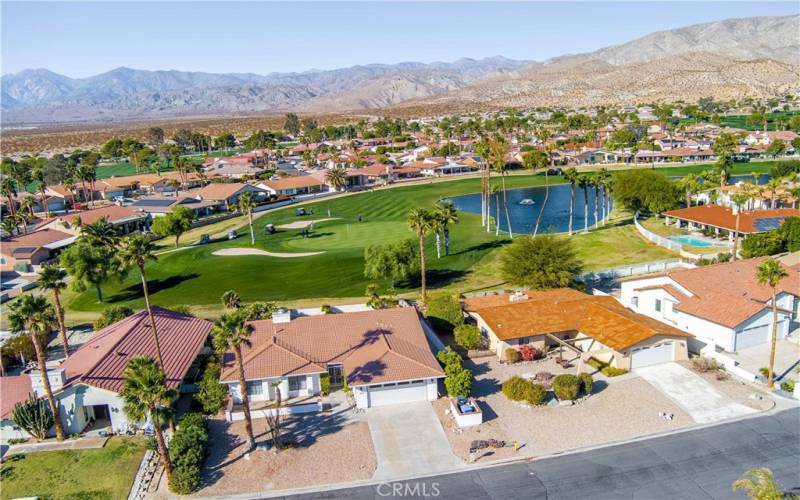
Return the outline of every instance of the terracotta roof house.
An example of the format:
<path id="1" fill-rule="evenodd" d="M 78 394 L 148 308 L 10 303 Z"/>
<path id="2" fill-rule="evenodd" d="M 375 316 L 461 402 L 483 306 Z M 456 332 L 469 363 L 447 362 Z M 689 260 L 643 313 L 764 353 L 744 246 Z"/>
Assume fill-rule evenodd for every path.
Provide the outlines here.
<path id="1" fill-rule="evenodd" d="M 572 289 L 554 289 L 543 291 L 530 291 L 466 298 L 462 303 L 465 312 L 475 320 L 482 334 L 487 338 L 490 348 L 503 360 L 507 349 L 517 349 L 524 344 L 543 351 L 558 347 L 583 363 L 592 357 L 619 368 L 630 369 L 687 358 L 687 341 L 690 335 L 673 327 L 627 309 L 613 297 L 588 295 Z"/>
<path id="2" fill-rule="evenodd" d="M 259 187 L 250 184 L 242 183 L 212 183 L 193 193 L 199 200 L 208 200 L 222 203 L 226 209 L 230 209 L 238 203 L 239 196 L 246 192 L 251 192 L 256 201 L 265 200 L 269 195 L 267 191 Z"/>
<path id="3" fill-rule="evenodd" d="M 80 433 L 90 425 L 94 428 L 110 427 L 113 431 L 125 431 L 134 426 L 124 415 L 122 402 L 118 395 L 124 384 L 123 373 L 129 360 L 136 356 L 149 356 L 155 358 L 155 347 L 147 312 L 144 310 L 94 333 L 91 338 L 57 368 L 48 370 L 48 378 L 59 404 L 62 421 L 67 434 Z M 212 327 L 212 322 L 154 307 L 153 310 L 168 386 L 183 391 L 190 389 L 184 382 L 187 378 L 193 377 L 198 368 L 197 359 L 205 347 Z M 41 372 L 35 371 L 30 374 L 34 394 L 43 395 Z"/>
<path id="4" fill-rule="evenodd" d="M 757 283 L 756 269 L 767 257 L 761 257 L 688 269 L 674 270 L 665 273 L 628 278 L 621 282 L 621 301 L 633 310 L 692 334 L 695 338 L 691 344 L 692 350 L 698 351 L 707 344 L 713 344 L 728 352 L 734 352 L 769 341 L 772 326 L 771 293 L 769 287 Z M 800 302 L 800 266 L 797 259 L 800 251 L 778 258 L 789 275 L 781 281 L 778 289 L 777 302 L 779 310 L 778 337 L 783 338 L 789 333 L 791 322 L 797 321 Z"/>
<path id="5" fill-rule="evenodd" d="M 715 229 L 718 234 L 720 230 L 729 231 L 729 236 L 732 240 L 736 227 L 737 214 L 734 209 L 717 205 L 702 205 L 668 211 L 663 213 L 666 218 L 665 222 L 668 226 L 673 219 L 676 226 L 686 224 L 691 229 Z M 787 217 L 800 217 L 800 209 L 782 208 L 765 210 L 742 211 L 739 217 L 739 234 L 744 235 L 760 233 L 775 229 L 781 225 Z"/>
<path id="6" fill-rule="evenodd" d="M 438 380 L 445 376 L 433 354 L 415 308 L 395 308 L 314 316 L 292 317 L 291 312 L 285 310 L 273 315 L 272 320 L 253 321 L 254 332 L 251 338 L 252 345 L 243 349 L 244 368 L 248 394 L 251 404 L 274 400 L 279 387 L 283 399 L 292 398 L 308 400 L 320 393 L 320 376 L 328 376 L 332 387 L 341 386 L 346 383 L 352 389 L 358 408 L 365 408 L 414 401 L 429 401 L 438 398 Z M 221 380 L 228 385 L 234 403 L 242 402 L 233 352 L 224 353 Z"/>
<path id="7" fill-rule="evenodd" d="M 32 391 L 31 378 L 26 374 L 14 376 L 4 376 L 0 377 L 0 416 L 0 442 L 5 443 L 10 439 L 22 439 L 30 437 L 28 433 L 16 425 L 13 420 L 12 413 L 14 406 L 27 400 Z"/>
<path id="8" fill-rule="evenodd" d="M 272 195 L 294 196 L 328 191 L 328 185 L 323 181 L 314 176 L 308 175 L 296 175 L 273 180 L 264 181 L 258 185 L 263 188 Z"/>
<path id="9" fill-rule="evenodd" d="M 0 243 L 0 270 L 7 271 L 30 272 L 33 266 L 40 265 L 56 256 L 60 249 L 75 241 L 76 236 L 66 232 L 46 228 L 24 235 L 20 235 L 4 239 Z"/>
<path id="10" fill-rule="evenodd" d="M 46 228 L 65 232 L 75 235 L 79 234 L 81 225 L 88 225 L 105 219 L 117 228 L 118 232 L 123 235 L 150 228 L 151 219 L 148 214 L 127 206 L 110 205 L 104 207 L 81 211 L 71 212 L 46 221 L 39 225 L 38 230 Z M 78 218 L 81 224 L 75 223 Z"/>

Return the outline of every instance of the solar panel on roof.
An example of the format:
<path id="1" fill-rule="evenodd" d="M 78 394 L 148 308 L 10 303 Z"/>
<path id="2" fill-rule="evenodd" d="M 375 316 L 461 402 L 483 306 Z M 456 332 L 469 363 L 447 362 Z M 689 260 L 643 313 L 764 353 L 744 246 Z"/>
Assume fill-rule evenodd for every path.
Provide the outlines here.
<path id="1" fill-rule="evenodd" d="M 764 218 L 760 218 L 755 220 L 753 224 L 754 226 L 759 232 L 772 230 L 776 229 L 781 226 L 785 219 L 784 217 L 766 217 Z"/>
<path id="2" fill-rule="evenodd" d="M 142 199 L 144 200 L 139 200 L 134 203 L 133 202 L 133 206 L 142 206 L 163 207 L 167 207 L 175 203 L 176 199 Z"/>
<path id="3" fill-rule="evenodd" d="M 36 249 L 36 247 L 19 247 L 14 250 L 13 255 L 22 255 L 29 254 L 33 253 Z"/>

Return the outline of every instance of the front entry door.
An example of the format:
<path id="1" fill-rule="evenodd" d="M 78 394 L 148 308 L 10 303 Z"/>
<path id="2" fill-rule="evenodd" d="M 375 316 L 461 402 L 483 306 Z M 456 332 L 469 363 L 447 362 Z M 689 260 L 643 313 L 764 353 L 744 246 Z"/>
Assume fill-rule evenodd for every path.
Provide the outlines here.
<path id="1" fill-rule="evenodd" d="M 344 382 L 343 375 L 343 370 L 341 365 L 329 365 L 328 370 L 329 378 L 331 387 L 337 387 L 342 386 Z"/>

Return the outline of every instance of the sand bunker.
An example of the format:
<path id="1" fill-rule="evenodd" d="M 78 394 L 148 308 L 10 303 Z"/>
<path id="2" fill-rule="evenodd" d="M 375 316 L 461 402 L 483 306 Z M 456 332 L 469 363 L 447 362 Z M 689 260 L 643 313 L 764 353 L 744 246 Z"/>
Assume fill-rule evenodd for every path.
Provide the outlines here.
<path id="1" fill-rule="evenodd" d="M 278 229 L 302 229 L 311 225 L 311 224 L 318 223 L 331 220 L 336 220 L 339 218 L 322 218 L 324 219 L 308 220 L 302 220 L 290 223 L 277 226 Z"/>
<path id="2" fill-rule="evenodd" d="M 236 256 L 257 255 L 282 258 L 292 258 L 312 256 L 321 254 L 325 252 L 284 253 L 282 252 L 270 252 L 259 249 L 251 248 L 227 248 L 214 251 L 211 255 L 222 256 Z"/>

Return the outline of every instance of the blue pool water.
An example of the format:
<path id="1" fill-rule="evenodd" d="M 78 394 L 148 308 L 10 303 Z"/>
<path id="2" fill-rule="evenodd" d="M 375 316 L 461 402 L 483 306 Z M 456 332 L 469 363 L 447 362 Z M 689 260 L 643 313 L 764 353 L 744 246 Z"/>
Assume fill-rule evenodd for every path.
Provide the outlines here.
<path id="1" fill-rule="evenodd" d="M 690 246 L 701 247 L 709 247 L 713 245 L 706 241 L 694 238 L 687 236 L 674 236 L 669 238 L 669 239 L 678 243 Z"/>

